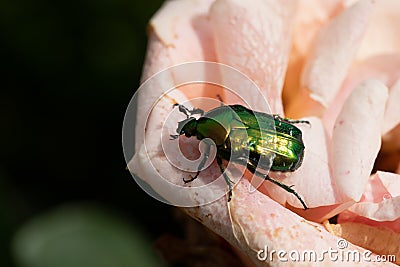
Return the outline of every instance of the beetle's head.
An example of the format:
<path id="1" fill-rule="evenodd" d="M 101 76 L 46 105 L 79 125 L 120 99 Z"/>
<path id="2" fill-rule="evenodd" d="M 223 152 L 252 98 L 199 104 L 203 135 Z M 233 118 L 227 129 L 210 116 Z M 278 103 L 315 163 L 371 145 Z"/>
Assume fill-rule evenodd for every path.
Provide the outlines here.
<path id="1" fill-rule="evenodd" d="M 195 136 L 197 133 L 197 122 L 196 118 L 190 117 L 180 122 L 179 121 L 177 130 L 176 130 L 179 135 L 185 134 L 186 138 L 187 137 Z"/>

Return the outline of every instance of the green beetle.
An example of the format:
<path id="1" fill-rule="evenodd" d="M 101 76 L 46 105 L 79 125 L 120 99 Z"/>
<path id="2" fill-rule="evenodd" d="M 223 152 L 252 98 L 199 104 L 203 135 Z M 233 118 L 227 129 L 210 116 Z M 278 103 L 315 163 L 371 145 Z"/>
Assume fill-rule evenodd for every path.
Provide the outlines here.
<path id="1" fill-rule="evenodd" d="M 308 208 L 300 196 L 292 188 L 258 171 L 257 168 L 274 171 L 287 172 L 293 172 L 301 166 L 304 154 L 304 144 L 302 140 L 302 131 L 293 124 L 298 123 L 309 123 L 309 121 L 284 119 L 279 116 L 253 111 L 241 105 L 224 105 L 211 110 L 206 113 L 200 109 L 189 110 L 185 106 L 178 104 L 173 105 L 178 106 L 180 111 L 186 115 L 188 119 L 178 122 L 177 135 L 171 135 L 171 139 L 175 139 L 182 135 L 189 137 L 195 136 L 200 140 L 207 138 L 212 139 L 217 148 L 216 159 L 225 180 L 229 188 L 228 202 L 230 201 L 232 193 L 232 187 L 230 179 L 225 173 L 225 169 L 222 163 L 223 160 L 231 161 L 246 166 L 249 171 L 279 186 L 288 192 L 294 194 L 299 200 L 305 209 Z M 189 179 L 182 179 L 186 183 L 195 180 L 204 166 L 209 156 L 211 144 L 209 144 L 206 149 L 204 156 L 199 165 L 196 175 Z M 201 115 L 199 118 L 191 117 L 195 114 Z"/>

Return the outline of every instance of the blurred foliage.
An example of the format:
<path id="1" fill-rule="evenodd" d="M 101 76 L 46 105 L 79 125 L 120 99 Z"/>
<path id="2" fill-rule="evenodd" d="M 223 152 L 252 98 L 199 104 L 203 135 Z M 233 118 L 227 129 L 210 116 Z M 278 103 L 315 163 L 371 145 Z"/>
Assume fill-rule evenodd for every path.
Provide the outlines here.
<path id="1" fill-rule="evenodd" d="M 80 205 L 60 207 L 53 211 L 33 219 L 18 232 L 14 241 L 14 253 L 21 267 L 86 267 L 90 266 L 103 267 L 112 267 L 116 266 L 123 267 L 139 266 L 143 267 L 162 266 L 161 261 L 153 256 L 150 249 L 151 245 L 138 227 L 134 228 L 132 223 L 128 224 L 122 220 L 118 219 L 116 215 L 94 206 L 84 206 Z"/>
<path id="2" fill-rule="evenodd" d="M 149 238 L 153 240 L 161 233 L 176 227 L 170 217 L 170 208 L 153 199 L 139 188 L 125 168 L 121 142 L 121 127 L 126 106 L 138 86 L 146 49 L 146 23 L 162 4 L 162 0 L 139 1 L 117 0 L 52 1 L 46 0 L 29 1 L 19 0 L 5 0 L 0 2 L 0 52 L 2 80 L 0 95 L 0 252 L 0 266 L 14 266 L 11 254 L 10 243 L 15 233 L 29 220 L 63 203 L 84 203 L 88 201 L 115 211 L 133 225 L 137 222 L 140 228 L 149 233 Z M 36 227 L 51 230 L 51 222 L 45 222 L 46 216 L 41 219 L 44 225 Z"/>

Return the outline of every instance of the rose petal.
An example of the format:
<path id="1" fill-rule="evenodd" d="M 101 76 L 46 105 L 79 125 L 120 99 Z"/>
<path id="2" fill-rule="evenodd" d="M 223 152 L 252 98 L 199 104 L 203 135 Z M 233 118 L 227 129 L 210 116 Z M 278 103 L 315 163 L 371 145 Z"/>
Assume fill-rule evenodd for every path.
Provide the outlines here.
<path id="1" fill-rule="evenodd" d="M 380 81 L 369 80 L 357 86 L 346 101 L 336 121 L 333 132 L 332 141 L 332 157 L 333 177 L 337 187 L 344 195 L 356 201 L 359 201 L 367 183 L 370 174 L 381 143 L 381 133 L 380 131 L 383 118 L 384 110 L 388 94 L 387 89 Z"/>
<path id="2" fill-rule="evenodd" d="M 391 53 L 396 54 L 400 53 L 400 2 L 396 0 L 380 0 L 376 2 L 376 6 L 370 20 L 367 30 L 357 54 L 357 59 L 362 60 L 375 55 Z"/>
<path id="3" fill-rule="evenodd" d="M 400 175 L 399 175 L 392 173 L 386 172 L 382 172 L 378 171 L 376 175 L 378 176 L 384 186 L 393 198 L 394 197 L 400 196 Z"/>
<path id="4" fill-rule="evenodd" d="M 347 76 L 340 90 L 324 115 L 323 120 L 329 135 L 331 136 L 334 123 L 345 101 L 357 84 L 358 84 L 367 79 L 375 79 L 379 80 L 389 88 L 393 87 L 396 81 L 400 76 L 400 55 L 396 54 L 386 54 L 384 55 L 378 55 L 367 59 L 355 65 Z M 400 112 L 395 113 L 398 110 L 393 110 L 392 116 L 399 116 Z M 391 101 L 396 102 L 389 97 L 388 102 Z M 394 104 L 394 108 L 398 108 L 398 105 Z M 385 111 L 385 118 L 388 114 Z M 392 89 L 391 88 L 389 94 L 391 94 Z"/>
<path id="5" fill-rule="evenodd" d="M 166 1 L 162 7 L 154 16 L 150 22 L 149 40 L 145 63 L 143 68 L 142 83 L 156 73 L 162 70 L 177 64 L 189 61 L 196 61 L 203 60 L 216 61 L 214 50 L 210 24 L 207 18 L 209 8 L 214 0 L 207 0 L 201 1 L 190 0 L 186 1 Z M 143 114 L 148 114 L 155 101 L 163 94 L 166 88 L 174 88 L 169 86 L 174 86 L 176 78 L 172 72 L 161 81 L 157 80 L 157 84 L 152 84 L 150 91 L 146 90 L 144 94 L 139 93 L 137 104 L 139 110 L 143 111 Z M 142 115 L 137 117 L 137 125 L 136 129 L 142 130 L 145 126 L 147 117 Z M 136 136 L 137 140 L 136 145 L 143 143 L 143 134 L 136 131 Z M 202 89 L 197 87 L 192 92 L 198 94 L 202 94 Z M 191 96 L 189 91 L 186 95 Z"/>
<path id="6" fill-rule="evenodd" d="M 382 228 L 387 228 L 397 233 L 400 233 L 400 218 L 396 220 L 392 221 L 383 221 L 381 222 L 366 218 L 367 217 L 360 216 L 354 213 L 349 211 L 346 211 L 338 215 L 338 223 L 353 222 L 372 226 Z"/>
<path id="7" fill-rule="evenodd" d="M 382 131 L 383 135 L 387 133 L 396 127 L 400 122 L 400 107 L 399 103 L 400 99 L 400 79 L 390 88 L 388 100 L 386 106 Z"/>
<path id="8" fill-rule="evenodd" d="M 182 172 L 170 164 L 163 153 L 163 148 L 161 145 L 162 127 L 159 126 L 160 122 L 165 121 L 165 120 L 172 108 L 172 104 L 168 98 L 165 98 L 160 101 L 158 106 L 155 107 L 146 121 L 147 123 L 147 127 L 142 129 L 136 129 L 142 138 L 142 143 L 138 143 L 137 138 L 136 143 L 137 149 L 135 154 L 128 164 L 129 170 L 152 187 L 155 192 L 171 203 L 177 203 L 176 198 L 182 197 L 172 185 L 181 183 Z M 143 110 L 138 110 L 138 116 L 148 117 Z"/>
<path id="9" fill-rule="evenodd" d="M 385 181 L 381 178 L 387 175 L 391 176 L 390 175 L 390 173 L 382 172 L 378 172 L 373 175 L 371 175 L 366 186 L 366 188 L 363 194 L 363 196 L 361 200 L 363 202 L 369 202 L 378 203 L 387 198 L 390 198 L 391 196 L 388 190 L 388 187 L 382 182 Z"/>
<path id="10" fill-rule="evenodd" d="M 294 250 L 301 252 L 313 250 L 319 256 L 326 250 L 330 248 L 337 249 L 340 239 L 326 231 L 321 225 L 306 221 L 301 217 L 293 213 L 288 212 L 281 206 L 256 190 L 253 194 L 248 192 L 248 181 L 244 179 L 235 188 L 234 196 L 230 204 L 230 214 L 236 238 L 242 246 L 248 246 L 253 252 L 247 250 L 249 257 L 257 259 L 257 252 L 268 249 L 278 251 L 280 250 L 288 252 Z M 330 261 L 327 256 L 323 262 L 323 266 L 342 266 L 343 262 Z M 282 262 L 276 258 L 271 262 L 269 257 L 264 263 L 270 264 L 270 266 L 282 266 Z M 359 251 L 362 253 L 366 250 L 349 243 L 346 249 Z M 292 262 L 287 254 L 284 257 L 290 260 L 284 263 L 293 266 L 298 265 L 298 262 Z M 361 264 L 354 261 L 354 265 Z M 360 263 L 364 266 L 366 262 Z"/>
<path id="11" fill-rule="evenodd" d="M 386 172 L 378 172 L 370 178 L 367 187 L 366 193 L 364 193 L 364 198 L 361 203 L 357 203 L 348 209 L 350 211 L 360 216 L 377 221 L 392 221 L 400 218 L 400 175 Z"/>
<path id="12" fill-rule="evenodd" d="M 378 203 L 365 202 L 361 202 L 356 204 L 349 208 L 349 210 L 361 216 L 377 221 L 392 221 L 398 219 L 400 216 L 400 196 L 398 197 L 394 197 L 383 201 Z"/>
<path id="13" fill-rule="evenodd" d="M 332 101 L 345 77 L 358 47 L 362 39 L 373 6 L 372 1 L 366 0 L 361 0 L 348 9 L 346 9 L 321 30 L 317 37 L 312 53 L 305 64 L 302 76 L 302 87 L 307 88 L 310 92 L 312 98 L 326 107 Z"/>
<path id="14" fill-rule="evenodd" d="M 299 1 L 293 33 L 293 39 L 292 48 L 290 53 L 289 62 L 285 78 L 283 93 L 284 106 L 285 110 L 285 115 L 291 118 L 298 118 L 308 116 L 315 116 L 319 114 L 313 111 L 315 105 L 320 107 L 320 105 L 309 99 L 309 93 L 300 87 L 300 78 L 304 62 L 308 54 L 311 50 L 312 42 L 320 29 L 324 25 L 335 16 L 342 11 L 344 7 L 344 1 L 338 0 L 326 1 L 308 0 Z M 306 104 L 306 100 L 311 102 Z"/>
<path id="15" fill-rule="evenodd" d="M 248 183 L 244 180 L 235 187 L 229 215 L 225 198 L 220 199 L 214 203 L 197 208 L 184 209 L 190 214 L 221 235 L 234 245 L 246 253 L 259 266 L 270 264 L 258 261 L 253 250 L 261 248 L 266 244 L 278 249 L 314 248 L 319 250 L 337 245 L 337 238 L 324 231 L 320 226 L 309 223 L 300 217 L 288 211 L 264 195 L 258 192 L 252 194 L 248 193 Z M 144 79 L 163 68 L 187 60 L 211 59 L 214 57 L 210 32 L 210 26 L 207 21 L 208 8 L 211 2 L 199 1 L 174 1 L 167 3 L 160 14 L 165 14 L 152 22 L 154 33 L 150 38 L 149 51 L 145 66 Z M 137 172 L 149 179 L 161 171 L 171 181 L 181 181 L 181 172 L 171 166 L 160 152 L 160 133 L 158 128 L 166 112 L 171 109 L 171 101 L 163 100 L 159 107 L 155 108 L 148 121 L 138 127 L 141 131 L 147 123 L 151 130 L 145 131 L 154 165 L 150 165 L 148 159 L 143 150 L 142 142 L 137 143 L 140 149 L 133 160 Z M 279 53 L 277 58 L 273 57 L 267 59 L 274 63 L 272 70 L 268 70 L 268 80 L 265 84 L 279 90 L 269 92 L 275 98 L 281 87 L 282 79 L 287 58 Z M 274 18 L 270 27 L 267 31 L 272 36 L 279 36 L 271 40 L 282 41 L 281 28 L 285 31 L 291 28 L 285 24 L 292 13 L 291 9 L 283 16 L 279 13 L 274 17 L 274 7 L 271 3 L 271 10 L 252 14 Z M 141 95 L 138 116 L 140 121 L 152 103 L 153 96 L 159 96 L 158 86 L 153 86 L 154 91 Z M 289 46 L 282 42 L 277 44 L 273 42 L 274 46 L 270 46 L 279 51 L 287 51 Z M 233 42 L 227 44 L 233 46 L 235 41 L 240 42 L 247 40 L 253 41 L 253 38 L 243 38 L 245 32 L 241 32 Z M 199 15 L 202 26 L 196 31 L 194 14 Z M 170 197 L 170 190 L 161 186 L 160 191 L 163 196 Z M 217 168 L 211 168 L 211 172 L 206 175 L 212 180 Z M 261 66 L 256 60 L 249 70 Z M 168 84 L 173 83 L 174 79 L 172 75 L 166 79 Z M 177 192 L 172 198 L 179 200 L 182 196 Z M 234 222 L 235 236 L 232 232 L 231 218 Z M 151 186 L 160 187 L 157 180 Z M 196 179 L 195 183 L 202 183 L 203 179 Z M 239 51 L 246 46 L 239 44 Z M 180 14 L 172 18 L 168 14 Z M 274 110 L 279 109 L 280 101 L 276 106 Z M 254 54 L 261 57 L 262 53 L 258 52 Z M 223 45 L 216 49 L 221 52 Z M 258 7 L 250 9 L 258 12 Z M 241 58 L 233 58 L 241 63 Z M 350 244 L 351 250 L 357 248 Z M 196 94 L 201 94 L 201 91 L 196 90 Z M 221 4 L 228 1 L 220 0 Z M 333 265 L 338 263 L 326 262 Z M 262 80 L 260 74 L 257 79 Z M 236 3 L 235 6 L 244 5 Z M 226 29 L 225 25 L 220 31 Z M 277 35 L 274 30 L 278 29 Z M 274 24 L 278 20 L 278 25 Z"/>
<path id="16" fill-rule="evenodd" d="M 151 42 L 148 50 L 151 54 L 146 57 L 151 60 L 146 61 L 144 75 L 145 78 L 155 73 L 148 70 L 149 65 L 154 64 L 158 66 L 156 72 L 162 68 L 160 60 L 165 60 L 164 68 L 175 64 L 188 61 L 199 60 L 215 61 L 216 60 L 212 30 L 212 26 L 208 19 L 208 12 L 210 7 L 214 0 L 207 0 L 201 1 L 189 0 L 187 1 L 166 1 L 163 6 L 153 17 L 150 22 L 150 28 L 162 44 L 164 50 L 166 49 L 166 58 L 159 58 L 158 53 L 165 51 L 153 51 Z M 154 55 L 153 52 L 159 52 Z"/>
<path id="17" fill-rule="evenodd" d="M 328 161 L 328 153 L 326 145 L 325 132 L 320 119 L 313 117 L 304 119 L 310 121 L 311 125 L 296 124 L 300 128 L 303 134 L 303 141 L 305 145 L 304 158 L 300 168 L 293 172 L 279 174 L 270 172 L 270 176 L 288 185 L 293 185 L 296 191 L 303 199 L 306 203 L 308 208 L 331 205 L 339 203 L 343 200 L 336 198 L 335 189 L 332 184 Z M 268 192 L 271 197 L 283 204 L 287 201 L 292 207 L 302 208 L 301 204 L 295 196 L 285 191 L 279 187 L 267 181 L 262 185 Z M 315 192 L 319 192 L 317 195 Z"/>
<path id="18" fill-rule="evenodd" d="M 270 0 L 269 1 L 255 0 L 245 2 L 237 0 L 221 0 L 214 3 L 210 11 L 210 19 L 213 24 L 215 42 L 218 60 L 220 62 L 236 68 L 251 78 L 261 90 L 267 99 L 273 113 L 283 114 L 281 95 L 290 46 L 290 38 L 291 24 L 293 20 L 295 8 L 295 2 L 286 0 L 277 2 Z M 252 104 L 256 110 L 263 110 L 265 105 L 263 101 L 254 96 Z M 236 90 L 240 96 L 249 95 L 245 88 L 241 88 L 239 83 Z M 230 103 L 231 99 L 228 97 L 226 102 Z"/>
<path id="19" fill-rule="evenodd" d="M 293 52 L 303 55 L 307 54 L 311 50 L 310 47 L 312 41 L 316 34 L 320 29 L 326 23 L 333 17 L 343 10 L 344 6 L 344 1 L 340 0 L 318 1 L 320 0 L 304 0 L 298 2 L 298 8 L 296 14 L 296 23 L 294 28 L 293 41 Z M 294 56 L 296 57 L 296 55 L 291 54 L 291 57 Z"/>
<path id="20" fill-rule="evenodd" d="M 365 248 L 379 255 L 382 255 L 381 260 L 386 259 L 385 263 L 390 265 L 390 260 L 400 265 L 400 249 L 398 245 L 400 241 L 400 234 L 395 234 L 391 231 L 387 229 L 383 228 L 372 227 L 368 225 L 349 222 L 334 225 L 330 225 L 334 233 L 357 245 Z M 369 260 L 379 262 L 377 257 L 370 255 Z M 394 257 L 389 260 L 390 256 L 394 256 Z"/>
<path id="21" fill-rule="evenodd" d="M 270 196 L 276 201 L 283 205 L 287 202 L 291 206 L 296 208 L 294 211 L 303 217 L 316 222 L 322 222 L 334 216 L 347 209 L 355 203 L 342 195 L 339 190 L 333 182 L 328 160 L 328 150 L 326 146 L 327 142 L 325 136 L 325 131 L 319 118 L 305 118 L 310 121 L 311 126 L 298 124 L 297 126 L 302 130 L 305 147 L 305 152 L 303 162 L 299 169 L 292 173 L 269 173 L 270 177 L 278 180 L 288 185 L 293 185 L 295 190 L 303 199 L 306 203 L 308 208 L 305 212 L 299 201 L 294 195 L 287 192 L 281 188 L 266 181 L 259 190 Z"/>

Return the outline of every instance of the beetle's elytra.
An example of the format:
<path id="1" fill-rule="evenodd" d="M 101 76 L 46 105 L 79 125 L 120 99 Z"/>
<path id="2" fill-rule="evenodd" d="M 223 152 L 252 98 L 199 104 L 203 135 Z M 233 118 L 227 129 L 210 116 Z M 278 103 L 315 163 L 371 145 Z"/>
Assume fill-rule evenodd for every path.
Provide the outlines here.
<path id="1" fill-rule="evenodd" d="M 241 105 L 224 105 L 213 109 L 205 113 L 200 109 L 189 110 L 183 105 L 176 104 L 181 112 L 185 113 L 188 118 L 178 123 L 177 131 L 177 135 L 170 135 L 173 139 L 178 138 L 180 134 L 189 137 L 194 136 L 200 140 L 207 138 L 213 140 L 216 146 L 217 150 L 216 158 L 229 189 L 228 201 L 230 201 L 232 193 L 232 187 L 230 179 L 224 172 L 223 160 L 232 161 L 246 166 L 249 171 L 279 186 L 297 197 L 305 209 L 308 208 L 302 199 L 292 188 L 258 171 L 257 168 L 274 171 L 287 172 L 292 172 L 299 168 L 302 162 L 304 154 L 304 144 L 302 140 L 302 131 L 293 124 L 300 123 L 309 123 L 308 121 L 292 120 L 282 118 L 278 115 L 274 115 L 253 111 Z M 197 178 L 207 159 L 210 149 L 211 144 L 209 144 L 205 152 L 204 157 L 200 163 L 196 175 L 190 179 L 184 179 L 185 183 L 190 182 Z M 201 114 L 199 118 L 191 117 L 195 114 Z"/>

